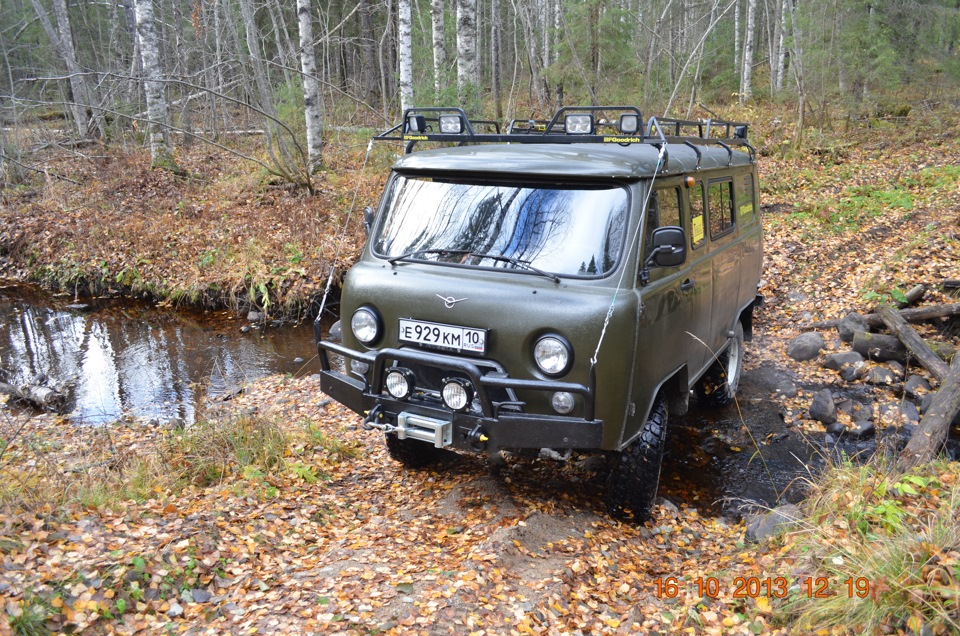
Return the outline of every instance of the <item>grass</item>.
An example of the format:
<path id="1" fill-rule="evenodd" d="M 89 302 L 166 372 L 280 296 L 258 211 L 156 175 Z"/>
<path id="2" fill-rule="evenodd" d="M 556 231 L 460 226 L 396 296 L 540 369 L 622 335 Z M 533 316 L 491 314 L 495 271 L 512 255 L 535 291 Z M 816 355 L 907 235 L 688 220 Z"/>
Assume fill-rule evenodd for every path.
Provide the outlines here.
<path id="1" fill-rule="evenodd" d="M 902 475 L 895 470 L 892 459 L 879 454 L 862 466 L 845 461 L 827 470 L 813 483 L 810 498 L 804 503 L 806 516 L 802 531 L 786 536 L 788 554 L 800 558 L 804 587 L 794 593 L 780 611 L 780 620 L 801 630 L 838 629 L 858 633 L 895 633 L 899 630 L 928 634 L 957 633 L 960 629 L 960 526 L 956 523 L 960 510 L 960 477 L 957 466 L 942 461 Z M 830 594 L 818 595 L 816 589 L 829 587 Z"/>

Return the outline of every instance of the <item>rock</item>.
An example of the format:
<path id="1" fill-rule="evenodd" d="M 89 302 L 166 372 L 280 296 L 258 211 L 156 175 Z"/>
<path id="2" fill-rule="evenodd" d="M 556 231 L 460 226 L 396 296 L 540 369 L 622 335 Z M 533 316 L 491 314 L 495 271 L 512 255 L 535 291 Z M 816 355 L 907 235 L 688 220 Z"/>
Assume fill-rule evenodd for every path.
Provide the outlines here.
<path id="1" fill-rule="evenodd" d="M 656 504 L 662 506 L 665 510 L 674 514 L 679 514 L 679 509 L 676 504 L 669 500 L 663 497 L 657 497 L 655 501 Z"/>
<path id="2" fill-rule="evenodd" d="M 879 408 L 879 421 L 885 425 L 899 426 L 900 422 L 901 408 L 899 403 L 895 402 L 888 402 L 880 405 Z"/>
<path id="3" fill-rule="evenodd" d="M 837 324 L 837 330 L 842 341 L 847 342 L 852 342 L 856 333 L 869 331 L 869 327 L 865 318 L 856 312 L 850 312 Z"/>
<path id="4" fill-rule="evenodd" d="M 827 426 L 826 431 L 829 435 L 839 438 L 847 434 L 848 430 L 846 426 L 839 422 L 834 422 Z"/>
<path id="5" fill-rule="evenodd" d="M 245 325 L 241 327 L 240 330 L 243 333 L 248 333 L 251 331 L 251 327 L 249 325 Z"/>
<path id="6" fill-rule="evenodd" d="M 809 412 L 810 418 L 821 422 L 825 424 L 831 424 L 837 421 L 836 415 L 837 411 L 835 403 L 831 393 L 828 389 L 823 389 L 816 394 L 809 408 Z"/>
<path id="7" fill-rule="evenodd" d="M 907 395 L 915 399 L 921 399 L 931 391 L 931 385 L 921 376 L 913 374 L 909 376 L 905 382 L 904 389 Z"/>
<path id="8" fill-rule="evenodd" d="M 327 339 L 333 342 L 338 343 L 342 342 L 342 330 L 341 321 L 337 320 L 331 327 L 329 331 Z"/>
<path id="9" fill-rule="evenodd" d="M 861 361 L 855 363 L 843 365 L 839 371 L 842 379 L 847 382 L 855 382 L 861 379 L 866 371 L 867 365 L 865 361 Z"/>
<path id="10" fill-rule="evenodd" d="M 897 379 L 903 378 L 905 374 L 905 368 L 900 362 L 893 360 L 890 361 L 886 362 L 885 366 L 891 370 Z"/>
<path id="11" fill-rule="evenodd" d="M 923 396 L 921 400 L 919 409 L 922 414 L 926 414 L 931 406 L 933 399 L 933 393 Z"/>
<path id="12" fill-rule="evenodd" d="M 579 467 L 583 470 L 594 473 L 600 473 L 609 468 L 609 465 L 605 456 L 601 455 L 590 455 L 579 463 Z"/>
<path id="13" fill-rule="evenodd" d="M 824 358 L 823 365 L 826 368 L 839 371 L 844 365 L 861 363 L 865 360 L 859 352 L 852 351 L 829 354 Z"/>
<path id="14" fill-rule="evenodd" d="M 249 311 L 246 319 L 250 322 L 259 322 L 263 321 L 265 317 L 264 313 L 254 310 Z"/>
<path id="15" fill-rule="evenodd" d="M 796 361 L 806 361 L 814 359 L 819 355 L 820 350 L 824 348 L 825 344 L 823 337 L 817 332 L 807 332 L 793 339 L 789 344 L 787 348 L 787 354 Z"/>
<path id="16" fill-rule="evenodd" d="M 891 386 L 896 384 L 897 380 L 896 376 L 893 370 L 885 366 L 875 366 L 867 371 L 864 378 L 867 383 L 872 385 L 887 386 Z"/>
<path id="17" fill-rule="evenodd" d="M 190 591 L 194 602 L 199 603 L 205 603 L 209 602 L 212 597 L 212 593 L 207 590 L 202 588 L 197 588 Z"/>
<path id="18" fill-rule="evenodd" d="M 918 408 L 913 402 L 905 400 L 900 404 L 901 422 L 905 424 L 915 424 L 919 423 L 920 415 Z"/>
<path id="19" fill-rule="evenodd" d="M 786 504 L 762 514 L 747 516 L 747 529 L 746 536 L 748 540 L 755 542 L 761 542 L 796 524 L 802 517 L 800 509 L 792 504 Z"/>
<path id="20" fill-rule="evenodd" d="M 850 434 L 856 437 L 861 438 L 873 435 L 875 432 L 875 428 L 872 422 L 866 421 L 859 421 L 849 433 Z"/>
<path id="21" fill-rule="evenodd" d="M 305 359 L 301 357 L 298 357 L 293 360 L 294 365 L 295 364 L 303 364 L 305 361 Z"/>
<path id="22" fill-rule="evenodd" d="M 184 608 L 178 603 L 173 603 L 165 614 L 169 617 L 174 618 L 181 616 L 184 612 Z"/>
<path id="23" fill-rule="evenodd" d="M 792 381 L 785 380 L 777 384 L 775 392 L 780 395 L 787 398 L 795 398 L 798 394 L 798 390 L 796 386 Z"/>

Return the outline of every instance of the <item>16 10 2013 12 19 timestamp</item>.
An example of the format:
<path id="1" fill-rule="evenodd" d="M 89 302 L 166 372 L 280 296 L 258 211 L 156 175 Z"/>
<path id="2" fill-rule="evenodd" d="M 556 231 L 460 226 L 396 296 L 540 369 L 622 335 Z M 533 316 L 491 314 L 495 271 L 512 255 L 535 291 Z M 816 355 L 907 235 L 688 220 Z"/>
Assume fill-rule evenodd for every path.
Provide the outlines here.
<path id="1" fill-rule="evenodd" d="M 682 591 L 682 586 L 687 586 L 699 596 L 719 597 L 722 593 L 728 593 L 734 598 L 755 598 L 759 597 L 784 598 L 788 595 L 792 581 L 786 577 L 735 577 L 730 586 L 724 585 L 718 577 L 699 577 L 687 579 L 671 576 L 655 578 L 657 598 L 676 598 Z M 809 598 L 826 598 L 839 595 L 845 595 L 849 598 L 866 598 L 870 593 L 870 581 L 864 577 L 851 577 L 841 580 L 837 580 L 826 577 L 808 577 L 793 579 L 800 583 L 800 592 Z"/>

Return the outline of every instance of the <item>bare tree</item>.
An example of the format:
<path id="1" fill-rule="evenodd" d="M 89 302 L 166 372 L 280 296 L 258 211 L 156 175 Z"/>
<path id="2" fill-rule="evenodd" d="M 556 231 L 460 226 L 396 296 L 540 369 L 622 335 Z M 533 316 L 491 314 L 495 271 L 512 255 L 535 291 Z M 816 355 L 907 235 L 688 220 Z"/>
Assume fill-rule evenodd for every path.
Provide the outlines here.
<path id="1" fill-rule="evenodd" d="M 313 25 L 312 21 L 313 11 L 311 0 L 298 0 L 297 5 L 300 42 L 300 56 L 303 78 L 304 104 L 309 172 L 313 174 L 319 170 L 322 164 L 322 119 L 319 90 L 316 74 L 316 57 L 314 48 Z"/>
<path id="2" fill-rule="evenodd" d="M 169 135 L 168 113 L 164 82 L 162 76 L 159 47 L 155 23 L 153 0 L 134 0 L 134 4 L 138 37 L 144 80 L 144 91 L 147 103 L 148 122 L 147 126 L 150 145 L 152 166 L 171 169 L 175 167 Z"/>
<path id="3" fill-rule="evenodd" d="M 440 97 L 444 87 L 444 78 L 446 73 L 447 59 L 445 36 L 445 0 L 431 0 L 432 38 L 434 74 L 435 103 L 439 103 Z"/>
<path id="4" fill-rule="evenodd" d="M 475 92 L 479 84 L 478 60 L 476 42 L 476 0 L 457 0 L 457 80 L 458 92 L 461 102 L 468 102 L 468 93 Z"/>
<path id="5" fill-rule="evenodd" d="M 742 67 L 739 97 L 740 103 L 744 104 L 751 98 L 752 92 L 752 80 L 754 53 L 755 35 L 755 26 L 757 7 L 757 0 L 747 0 L 747 7 L 746 30 L 744 38 L 744 44 L 742 60 Z"/>
<path id="6" fill-rule="evenodd" d="M 411 8 L 410 0 L 398 0 L 398 50 L 401 110 L 406 110 L 414 105 L 414 100 L 412 64 L 412 41 Z"/>

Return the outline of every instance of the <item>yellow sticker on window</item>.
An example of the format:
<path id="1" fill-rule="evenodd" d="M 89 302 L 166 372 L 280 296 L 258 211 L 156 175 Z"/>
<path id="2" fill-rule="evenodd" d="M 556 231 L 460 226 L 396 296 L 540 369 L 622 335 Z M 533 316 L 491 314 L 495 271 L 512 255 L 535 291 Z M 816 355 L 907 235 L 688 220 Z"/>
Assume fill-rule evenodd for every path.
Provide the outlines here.
<path id="1" fill-rule="evenodd" d="M 692 218 L 692 243 L 697 244 L 704 240 L 704 235 L 705 237 L 703 215 Z"/>
<path id="2" fill-rule="evenodd" d="M 754 208 L 752 203 L 742 205 L 739 209 L 739 215 L 744 216 L 751 214 Z"/>

